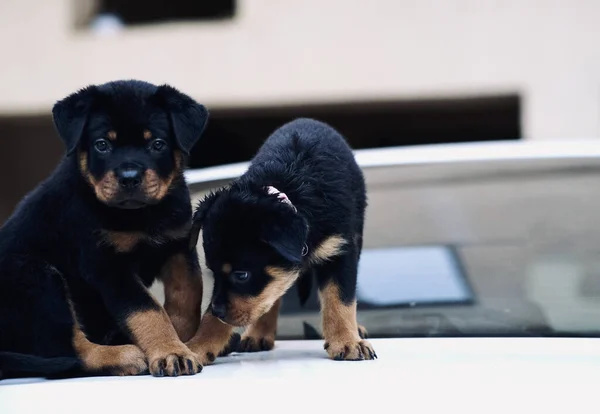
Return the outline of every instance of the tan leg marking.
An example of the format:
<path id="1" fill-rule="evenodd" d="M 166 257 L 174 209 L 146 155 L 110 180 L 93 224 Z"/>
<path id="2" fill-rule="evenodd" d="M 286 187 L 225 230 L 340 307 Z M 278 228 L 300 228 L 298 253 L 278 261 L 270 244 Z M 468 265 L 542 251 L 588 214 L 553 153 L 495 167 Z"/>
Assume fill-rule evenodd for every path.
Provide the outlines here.
<path id="1" fill-rule="evenodd" d="M 148 369 L 148 367 L 145 356 L 142 350 L 134 345 L 126 345 L 114 346 L 100 345 L 90 342 L 77 324 L 73 330 L 73 346 L 86 371 L 93 372 L 109 372 L 113 375 L 137 375 L 142 373 Z"/>
<path id="2" fill-rule="evenodd" d="M 360 338 L 358 325 L 356 319 L 356 300 L 349 304 L 344 304 L 341 300 L 338 286 L 333 283 L 329 283 L 326 287 L 319 292 L 321 307 L 323 330 L 323 335 L 325 339 L 325 347 L 331 359 L 342 360 L 365 360 L 377 358 L 370 342 Z"/>
<path id="3" fill-rule="evenodd" d="M 159 310 L 147 310 L 135 312 L 127 318 L 126 323 L 133 336 L 135 342 L 145 353 L 149 362 L 149 368 L 151 373 L 156 376 L 176 376 L 180 374 L 194 375 L 201 370 L 201 366 L 194 353 L 181 342 L 165 310 L 161 306 Z"/>
<path id="4" fill-rule="evenodd" d="M 240 344 L 238 348 L 238 352 L 249 352 L 264 351 L 273 349 L 275 340 L 277 326 L 277 322 L 282 299 L 276 300 L 272 308 L 247 329 L 242 336 Z"/>
<path id="5" fill-rule="evenodd" d="M 227 348 L 232 337 L 233 331 L 233 326 L 224 323 L 214 316 L 208 311 L 203 316 L 198 330 L 192 339 L 186 343 L 187 347 L 193 351 L 197 356 L 202 365 L 207 365 L 213 362 L 220 353 Z"/>
<path id="6" fill-rule="evenodd" d="M 183 254 L 177 254 L 170 259 L 165 265 L 161 273 L 161 280 L 163 281 L 165 292 L 165 303 L 164 307 L 171 320 L 174 327 L 180 339 L 184 342 L 190 339 L 198 329 L 201 315 L 201 308 L 203 288 L 201 275 L 199 270 L 195 272 L 191 269 L 186 258 Z"/>
<path id="7" fill-rule="evenodd" d="M 73 320 L 73 336 L 72 343 L 75 351 L 83 366 L 84 370 L 91 372 L 108 372 L 114 375 L 122 376 L 129 375 L 137 375 L 142 373 L 148 369 L 148 367 L 144 353 L 139 347 L 132 345 L 109 346 L 96 344 L 89 341 L 85 334 L 82 330 L 77 318 L 73 304 L 70 299 L 67 299 L 70 310 Z M 63 281 L 68 296 L 68 285 Z"/>

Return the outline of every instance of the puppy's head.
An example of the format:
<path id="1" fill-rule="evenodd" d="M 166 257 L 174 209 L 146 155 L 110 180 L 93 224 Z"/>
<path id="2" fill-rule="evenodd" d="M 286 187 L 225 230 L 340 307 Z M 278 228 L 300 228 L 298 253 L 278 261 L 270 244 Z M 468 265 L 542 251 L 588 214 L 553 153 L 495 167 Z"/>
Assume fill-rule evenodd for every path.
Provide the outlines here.
<path id="1" fill-rule="evenodd" d="M 55 126 L 67 149 L 67 155 L 77 157 L 78 170 L 93 190 L 98 200 L 112 207 L 127 209 L 139 208 L 160 202 L 169 192 L 173 185 L 181 176 L 186 157 L 204 129 L 208 115 L 206 109 L 188 96 L 167 85 L 157 86 L 142 81 L 116 81 L 105 84 L 89 86 L 57 102 L 52 109 Z"/>
<path id="2" fill-rule="evenodd" d="M 202 228 L 203 244 L 207 266 L 212 270 L 215 279 L 211 305 L 212 313 L 225 322 L 234 326 L 246 326 L 254 322 L 270 309 L 276 300 L 282 296 L 298 278 L 302 264 L 308 230 L 307 221 L 289 205 L 281 202 L 276 195 L 271 195 L 264 191 L 250 191 L 238 188 L 220 190 L 207 196 L 200 204 L 195 213 L 191 241 L 191 245 L 194 249 Z"/>

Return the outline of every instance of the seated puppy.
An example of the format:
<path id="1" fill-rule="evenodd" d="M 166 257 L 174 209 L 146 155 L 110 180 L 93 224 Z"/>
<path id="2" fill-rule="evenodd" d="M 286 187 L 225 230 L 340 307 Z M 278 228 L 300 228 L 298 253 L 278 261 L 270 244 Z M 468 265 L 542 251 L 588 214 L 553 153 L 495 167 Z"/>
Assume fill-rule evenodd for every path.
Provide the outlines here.
<path id="1" fill-rule="evenodd" d="M 333 360 L 369 360 L 377 357 L 369 342 L 362 338 L 364 330 L 356 324 L 356 297 L 357 267 L 362 247 L 362 238 L 366 201 L 365 183 L 362 172 L 344 138 L 327 124 L 308 119 L 298 119 L 283 126 L 270 136 L 252 161 L 248 171 L 228 186 L 204 197 L 194 215 L 190 244 L 195 248 L 201 229 L 207 267 L 213 271 L 215 281 L 210 310 L 203 316 L 198 333 L 187 344 L 205 364 L 211 362 L 225 349 L 233 327 L 247 326 L 238 349 L 246 352 L 273 349 L 277 319 L 281 297 L 300 278 L 303 286 L 315 275 L 318 284 L 325 348 Z"/>
<path id="2" fill-rule="evenodd" d="M 88 87 L 56 103 L 53 109 L 55 126 L 67 149 L 67 153 L 51 176 L 27 196 L 0 230 L 0 370 L 5 377 L 49 375 L 92 375 L 99 374 L 132 375 L 147 372 L 160 376 L 198 373 L 202 368 L 196 356 L 182 342 L 193 336 L 199 325 L 202 287 L 197 254 L 188 249 L 192 214 L 191 202 L 183 171 L 188 153 L 203 131 L 207 118 L 206 108 L 168 85 L 158 86 L 138 81 L 118 81 Z M 158 278 L 165 282 L 165 308 L 151 296 L 148 287 Z"/>

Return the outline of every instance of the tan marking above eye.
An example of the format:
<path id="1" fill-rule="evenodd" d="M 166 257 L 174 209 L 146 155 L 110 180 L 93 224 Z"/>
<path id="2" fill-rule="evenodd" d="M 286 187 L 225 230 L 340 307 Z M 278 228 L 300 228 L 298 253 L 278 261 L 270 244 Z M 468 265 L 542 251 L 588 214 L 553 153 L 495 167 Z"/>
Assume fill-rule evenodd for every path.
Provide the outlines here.
<path id="1" fill-rule="evenodd" d="M 232 269 L 232 268 L 231 264 L 228 263 L 224 263 L 222 267 L 222 270 L 224 274 L 229 275 L 231 273 Z"/>
<path id="2" fill-rule="evenodd" d="M 117 135 L 116 131 L 112 130 L 107 133 L 107 138 L 112 141 L 116 140 L 117 139 Z"/>
<path id="3" fill-rule="evenodd" d="M 148 130 L 144 130 L 143 133 L 143 138 L 146 140 L 150 140 L 152 137 L 152 133 Z"/>
<path id="4" fill-rule="evenodd" d="M 341 297 L 340 289 L 337 284 L 330 282 L 318 292 L 322 308 L 321 312 L 323 331 L 323 335 L 326 341 L 330 342 L 335 340 L 345 342 L 360 341 L 356 316 L 356 308 L 357 304 L 355 299 L 348 303 L 343 303 Z"/>

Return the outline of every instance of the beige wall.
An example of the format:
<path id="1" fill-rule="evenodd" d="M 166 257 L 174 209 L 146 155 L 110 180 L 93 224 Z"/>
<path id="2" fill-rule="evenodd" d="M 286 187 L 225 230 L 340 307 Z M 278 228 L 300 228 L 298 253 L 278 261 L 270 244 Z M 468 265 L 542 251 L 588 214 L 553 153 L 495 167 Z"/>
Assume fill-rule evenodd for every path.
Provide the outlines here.
<path id="1" fill-rule="evenodd" d="M 600 2 L 592 0 L 516 0 L 500 1 L 468 0 L 301 0 L 239 0 L 239 11 L 234 21 L 162 25 L 129 29 L 115 36 L 100 37 L 75 27 L 74 2 L 83 0 L 1 0 L 0 8 L 0 115 L 47 113 L 55 100 L 86 84 L 131 77 L 174 84 L 209 106 L 221 107 L 308 102 L 418 98 L 433 96 L 467 96 L 517 92 L 524 98 L 522 122 L 525 138 L 599 137 L 600 31 Z M 370 8 L 371 3 L 385 7 Z"/>

